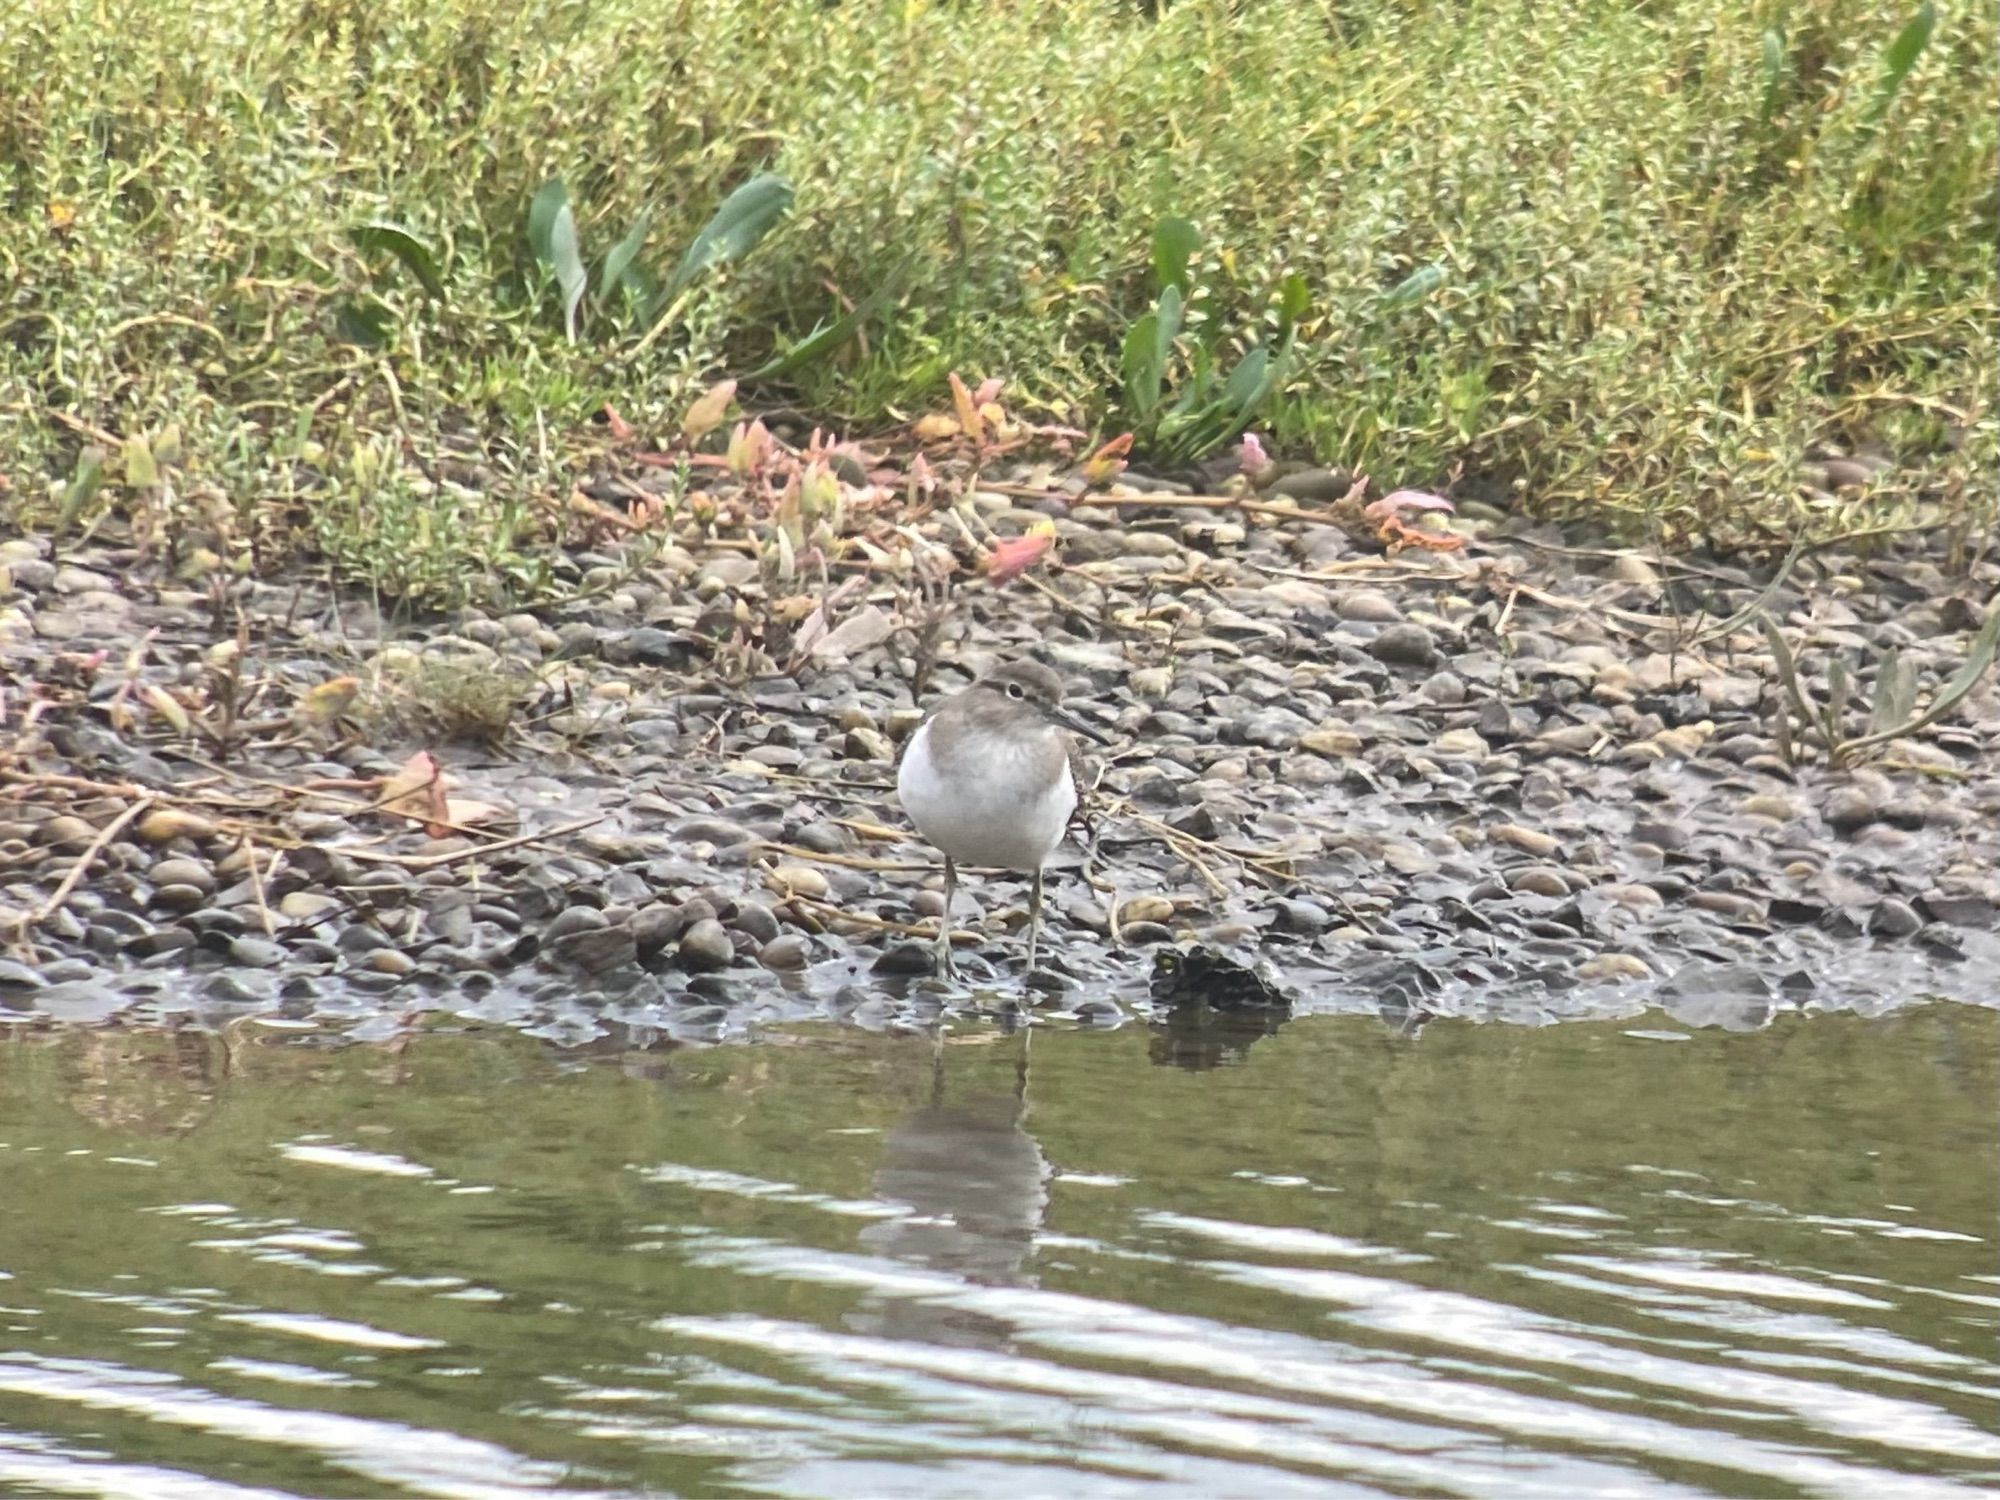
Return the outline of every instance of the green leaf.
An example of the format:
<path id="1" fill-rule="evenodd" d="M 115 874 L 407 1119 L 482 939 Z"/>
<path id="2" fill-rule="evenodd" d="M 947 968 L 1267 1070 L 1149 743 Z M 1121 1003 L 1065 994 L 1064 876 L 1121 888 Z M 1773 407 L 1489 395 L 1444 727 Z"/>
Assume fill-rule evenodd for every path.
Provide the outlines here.
<path id="1" fill-rule="evenodd" d="M 1787 61 L 1785 44 L 1782 31 L 1776 27 L 1769 27 L 1762 33 L 1761 44 L 1764 85 L 1760 110 L 1760 124 L 1767 125 L 1775 115 L 1778 96 L 1784 79 Z"/>
<path id="2" fill-rule="evenodd" d="M 89 445 L 80 450 L 72 477 L 65 489 L 57 524 L 58 535 L 65 534 L 74 526 L 101 488 L 108 454 L 101 446 Z"/>
<path id="3" fill-rule="evenodd" d="M 1379 310 L 1386 312 L 1400 310 L 1420 303 L 1442 286 L 1445 279 L 1444 268 L 1436 263 L 1416 269 L 1395 287 L 1381 297 L 1378 304 Z"/>
<path id="4" fill-rule="evenodd" d="M 537 263 L 550 271 L 554 268 L 553 229 L 558 214 L 567 204 L 566 188 L 561 178 L 551 178 L 536 192 L 530 206 L 526 231 L 530 251 Z"/>
<path id="5" fill-rule="evenodd" d="M 1185 296 L 1178 286 L 1167 286 L 1161 293 L 1157 303 L 1156 341 L 1157 355 L 1163 370 L 1171 360 L 1174 344 L 1181 332 L 1184 322 Z"/>
<path id="6" fill-rule="evenodd" d="M 1159 314 L 1150 311 L 1134 322 L 1128 330 L 1121 352 L 1121 372 L 1124 408 L 1138 426 L 1145 426 L 1159 405 L 1164 377 L 1164 364 L 1159 355 Z"/>
<path id="7" fill-rule="evenodd" d="M 395 327 L 395 315 L 389 307 L 377 298 L 364 296 L 342 302 L 335 308 L 335 326 L 338 336 L 347 343 L 368 348 L 378 348 L 388 343 Z"/>
<path id="8" fill-rule="evenodd" d="M 1200 233 L 1191 222 L 1183 218 L 1170 216 L 1159 221 L 1154 230 L 1152 246 L 1152 263 L 1157 283 L 1161 289 L 1176 288 L 1184 300 L 1190 295 L 1188 268 L 1189 260 L 1201 244 Z"/>
<path id="9" fill-rule="evenodd" d="M 1310 307 L 1310 289 L 1304 277 L 1296 272 L 1287 275 L 1280 284 L 1278 306 L 1279 328 L 1281 337 L 1286 337 L 1300 320 L 1304 318 Z"/>
<path id="10" fill-rule="evenodd" d="M 370 221 L 351 227 L 347 236 L 358 249 L 367 254 L 388 253 L 398 260 L 418 281 L 428 296 L 441 301 L 446 294 L 433 251 L 405 227 L 388 221 Z"/>
<path id="11" fill-rule="evenodd" d="M 641 293 L 640 279 L 632 275 L 637 257 L 644 245 L 650 225 L 650 214 L 642 213 L 625 235 L 606 256 L 601 272 L 599 294 L 601 300 L 608 301 L 622 290 L 637 296 Z"/>
<path id="12" fill-rule="evenodd" d="M 896 292 L 902 279 L 902 268 L 897 268 L 850 311 L 831 323 L 824 321 L 788 350 L 742 377 L 747 380 L 776 378 L 812 364 L 826 357 L 852 337 Z"/>
<path id="13" fill-rule="evenodd" d="M 766 173 L 748 180 L 729 194 L 686 251 L 671 278 L 657 296 L 649 317 L 671 303 L 698 275 L 711 266 L 741 258 L 769 233 L 794 200 L 794 190 L 783 177 Z"/>
<path id="14" fill-rule="evenodd" d="M 578 334 L 578 310 L 587 287 L 587 274 L 581 255 L 575 219 L 566 201 L 557 209 L 549 236 L 551 258 L 562 294 L 564 324 L 567 337 L 574 343 Z"/>
<path id="15" fill-rule="evenodd" d="M 1885 53 L 1883 74 L 1866 119 L 1869 125 L 1877 123 L 1884 115 L 1934 33 L 1936 24 L 1936 10 L 1931 0 L 1924 0 L 1911 20 L 1902 28 Z"/>

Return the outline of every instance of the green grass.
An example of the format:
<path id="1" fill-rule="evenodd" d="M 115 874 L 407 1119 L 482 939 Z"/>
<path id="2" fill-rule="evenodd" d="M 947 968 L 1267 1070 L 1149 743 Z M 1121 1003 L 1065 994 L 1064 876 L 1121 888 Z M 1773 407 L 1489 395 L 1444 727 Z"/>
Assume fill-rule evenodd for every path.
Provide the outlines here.
<path id="1" fill-rule="evenodd" d="M 231 547 L 327 544 L 361 577 L 406 557 L 442 433 L 476 434 L 492 472 L 427 538 L 446 580 L 516 553 L 521 506 L 565 487 L 564 446 L 606 398 L 639 424 L 672 422 L 699 381 L 750 370 L 893 275 L 901 288 L 858 340 L 767 393 L 861 428 L 941 402 L 946 371 L 1007 376 L 1013 398 L 1104 423 L 1117 408 L 1120 343 L 1152 301 L 1149 236 L 1160 217 L 1181 214 L 1203 231 L 1189 335 L 1239 350 L 1267 328 L 1278 282 L 1296 270 L 1313 293 L 1288 383 L 1257 424 L 1282 447 L 1434 487 L 1460 466 L 1543 513 L 1603 513 L 1671 542 L 1735 542 L 1935 524 L 1975 537 L 1996 525 L 1996 23 L 1990 5 L 1944 4 L 1921 39 L 1910 0 L 1603 3 L 1183 0 L 1158 9 L 1100 3 L 821 4 L 821 0 L 221 0 L 113 5 L 30 0 L 0 10 L 0 464 L 26 521 L 53 516 L 91 430 L 121 439 L 179 424 L 184 455 L 170 501 L 234 520 Z M 586 302 L 575 342 L 525 231 L 536 189 L 560 175 L 592 275 L 643 212 L 653 215 L 639 267 L 661 283 L 727 192 L 767 169 L 795 187 L 792 216 L 741 261 L 701 276 L 654 339 L 619 297 Z M 1796 466 L 1815 442 L 1882 444 L 1899 467 L 1860 498 L 1801 499 Z M 381 219 L 407 227 L 435 258 L 437 296 L 387 247 L 353 229 Z M 1417 306 L 1385 307 L 1381 295 L 1432 263 L 1444 282 Z M 353 307 L 377 307 L 382 347 L 344 342 Z M 370 542 L 371 507 L 393 520 L 394 548 Z M 129 500 L 114 453 L 104 497 Z"/>

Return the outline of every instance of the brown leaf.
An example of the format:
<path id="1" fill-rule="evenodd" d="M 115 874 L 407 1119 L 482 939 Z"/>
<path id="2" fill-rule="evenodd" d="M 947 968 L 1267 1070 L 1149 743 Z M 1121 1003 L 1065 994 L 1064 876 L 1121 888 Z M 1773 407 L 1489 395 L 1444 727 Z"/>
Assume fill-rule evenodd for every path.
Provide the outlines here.
<path id="1" fill-rule="evenodd" d="M 947 441 L 960 435 L 963 430 L 959 421 L 948 415 L 932 413 L 921 416 L 913 425 L 913 431 L 919 443 L 935 443 Z"/>
<path id="2" fill-rule="evenodd" d="M 442 768 L 430 751 L 418 751 L 396 774 L 377 780 L 375 810 L 421 822 L 431 837 L 442 837 L 448 830 L 444 825 L 450 822 Z"/>
<path id="3" fill-rule="evenodd" d="M 683 435 L 690 444 L 698 443 L 701 439 L 721 426 L 726 418 L 737 389 L 737 380 L 729 379 L 718 383 L 690 406 L 683 419 L 682 427 Z"/>
<path id="4" fill-rule="evenodd" d="M 951 372 L 948 377 L 953 396 L 955 414 L 962 431 L 976 443 L 984 443 L 984 422 L 973 396 L 956 372 Z"/>
<path id="5" fill-rule="evenodd" d="M 614 441 L 621 444 L 631 441 L 635 435 L 635 430 L 621 415 L 616 409 L 607 402 L 602 408 L 609 430 Z"/>

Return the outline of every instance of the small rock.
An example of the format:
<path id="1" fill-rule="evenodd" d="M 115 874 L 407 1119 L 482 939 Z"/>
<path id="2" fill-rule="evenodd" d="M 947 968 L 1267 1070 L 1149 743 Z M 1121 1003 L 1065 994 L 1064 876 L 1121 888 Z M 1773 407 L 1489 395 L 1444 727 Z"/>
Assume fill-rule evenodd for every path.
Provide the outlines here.
<path id="1" fill-rule="evenodd" d="M 1437 647 L 1431 632 L 1423 626 L 1411 623 L 1399 623 L 1384 629 L 1368 646 L 1371 655 L 1384 664 L 1417 667 L 1431 667 L 1438 659 Z"/>
<path id="2" fill-rule="evenodd" d="M 1874 799 L 1860 787 L 1837 787 L 1828 798 L 1824 811 L 1825 821 L 1836 831 L 1845 834 L 1852 834 L 1876 819 L 1877 811 Z"/>
<path id="3" fill-rule="evenodd" d="M 898 943 L 884 950 L 871 967 L 873 973 L 886 976 L 918 976 L 931 974 L 935 966 L 934 948 L 930 943 L 911 940 Z"/>
<path id="4" fill-rule="evenodd" d="M 1171 900 L 1158 894 L 1146 894 L 1133 897 L 1121 903 L 1119 907 L 1119 920 L 1121 929 L 1139 923 L 1168 923 L 1174 915 L 1174 907 Z"/>
<path id="5" fill-rule="evenodd" d="M 825 900 L 830 887 L 826 876 L 812 866 L 795 862 L 778 864 L 768 872 L 765 884 L 785 897 L 800 896 L 812 900 Z"/>
<path id="6" fill-rule="evenodd" d="M 696 972 L 705 972 L 727 967 L 736 959 L 735 947 L 721 922 L 712 917 L 694 923 L 682 936 L 678 952 L 682 966 Z"/>
<path id="7" fill-rule="evenodd" d="M 1795 801 L 1780 794 L 1758 794 L 1745 798 L 1739 805 L 1739 812 L 1744 815 L 1768 818 L 1783 823 L 1792 822 L 1800 816 L 1800 810 Z"/>
<path id="8" fill-rule="evenodd" d="M 843 739 L 843 756 L 851 760 L 874 761 L 889 761 L 895 758 L 894 748 L 887 736 L 875 728 L 864 726 L 848 730 Z"/>
<path id="9" fill-rule="evenodd" d="M 267 968 L 275 966 L 284 959 L 284 950 L 276 943 L 259 937 L 243 936 L 231 941 L 228 948 L 229 957 L 235 962 L 250 968 Z"/>
<path id="10" fill-rule="evenodd" d="M 1495 826 L 1488 834 L 1492 841 L 1513 846 L 1540 858 L 1546 858 L 1554 854 L 1560 846 L 1558 840 L 1548 833 L 1509 823 Z"/>
<path id="11" fill-rule="evenodd" d="M 1356 589 L 1343 592 L 1336 599 L 1336 611 L 1341 619 L 1353 622 L 1391 624 L 1403 620 L 1402 612 L 1393 599 L 1382 591 L 1367 589 Z"/>
<path id="12" fill-rule="evenodd" d="M 1509 874 L 1508 885 L 1514 891 L 1543 896 L 1560 898 L 1569 894 L 1569 887 L 1560 872 L 1546 867 L 1532 867 Z"/>
<path id="13" fill-rule="evenodd" d="M 1868 922 L 1868 931 L 1873 935 L 1889 938 L 1911 937 L 1923 927 L 1923 920 L 1910 905 L 1899 899 L 1891 897 L 1885 899 L 1877 905 Z"/>
<path id="14" fill-rule="evenodd" d="M 1652 971 L 1644 961 L 1635 956 L 1622 953 L 1604 953 L 1587 960 L 1576 969 L 1576 977 L 1581 981 L 1623 981 L 1648 979 L 1652 976 Z"/>
<path id="15" fill-rule="evenodd" d="M 148 873 L 150 879 L 158 886 L 189 886 L 206 893 L 215 890 L 215 879 L 208 867 L 194 860 L 182 858 L 169 858 L 157 862 Z"/>
<path id="16" fill-rule="evenodd" d="M 400 977 L 410 974 L 416 967 L 415 960 L 407 954 L 395 949 L 381 949 L 369 954 L 364 958 L 362 968 L 375 972 Z"/>
<path id="17" fill-rule="evenodd" d="M 1364 743 L 1360 736 L 1350 729 L 1332 726 L 1323 726 L 1300 737 L 1298 744 L 1302 748 L 1332 759 L 1350 758 L 1360 754 Z"/>
<path id="18" fill-rule="evenodd" d="M 1463 728 L 1444 732 L 1432 743 L 1431 752 L 1442 760 L 1466 760 L 1480 763 L 1489 757 L 1490 750 L 1483 738 L 1473 729 Z"/>
<path id="19" fill-rule="evenodd" d="M 204 840 L 215 835 L 217 827 L 213 821 L 197 813 L 175 808 L 155 808 L 140 818 L 134 826 L 134 831 L 141 840 L 153 844 L 163 844 L 178 838 Z"/>
<path id="20" fill-rule="evenodd" d="M 807 966 L 810 954 L 807 940 L 799 934 L 784 934 L 762 945 L 757 954 L 759 963 L 772 970 L 785 972 L 801 970 Z"/>

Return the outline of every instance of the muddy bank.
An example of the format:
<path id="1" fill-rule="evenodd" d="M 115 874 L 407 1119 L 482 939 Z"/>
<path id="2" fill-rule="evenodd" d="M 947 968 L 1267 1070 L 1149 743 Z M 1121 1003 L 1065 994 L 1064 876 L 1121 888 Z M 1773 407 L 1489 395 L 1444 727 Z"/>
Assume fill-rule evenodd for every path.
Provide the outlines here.
<path id="1" fill-rule="evenodd" d="M 1878 1011 L 1931 995 L 2000 1004 L 2000 702 L 1989 679 L 1942 724 L 1837 771 L 1798 726 L 1780 736 L 1782 691 L 1751 605 L 1781 621 L 1803 677 L 1822 694 L 1838 657 L 1867 703 L 1870 662 L 1893 646 L 1930 689 L 1964 660 L 2000 570 L 1954 579 L 1921 554 L 1801 558 L 1773 589 L 1771 568 L 1661 562 L 1476 515 L 1465 551 L 1382 556 L 1343 527 L 1217 507 L 1067 504 L 1021 484 L 981 490 L 972 513 L 1002 539 L 1054 518 L 1059 556 L 1005 587 L 962 574 L 948 606 L 889 561 L 786 583 L 740 538 L 575 546 L 563 560 L 573 599 L 538 611 L 413 623 L 305 577 L 186 582 L 115 534 L 60 552 L 37 538 L 0 542 L 0 1024 L 219 1024 L 241 1017 L 383 1038 L 433 1012 L 517 1027 L 558 1041 L 712 1039 L 773 1018 L 827 1014 L 881 1027 L 955 1008 L 1025 1005 L 1108 1024 L 1150 1008 L 1158 953 L 1200 944 L 1264 968 L 1304 1009 L 1542 1021 L 1661 1012 L 1661 1024 L 1755 1027 L 1794 1007 Z M 966 989 L 931 981 L 922 936 L 939 914 L 939 871 L 894 806 L 893 756 L 924 702 L 1017 652 L 1048 661 L 1117 746 L 1099 759 L 1093 822 L 1053 867 L 1047 985 L 1020 982 L 1021 879 L 975 874 L 960 891 Z M 959 547 L 963 525 L 941 513 L 902 525 L 925 548 Z M 425 750 L 454 784 L 441 807 L 406 772 Z"/>

